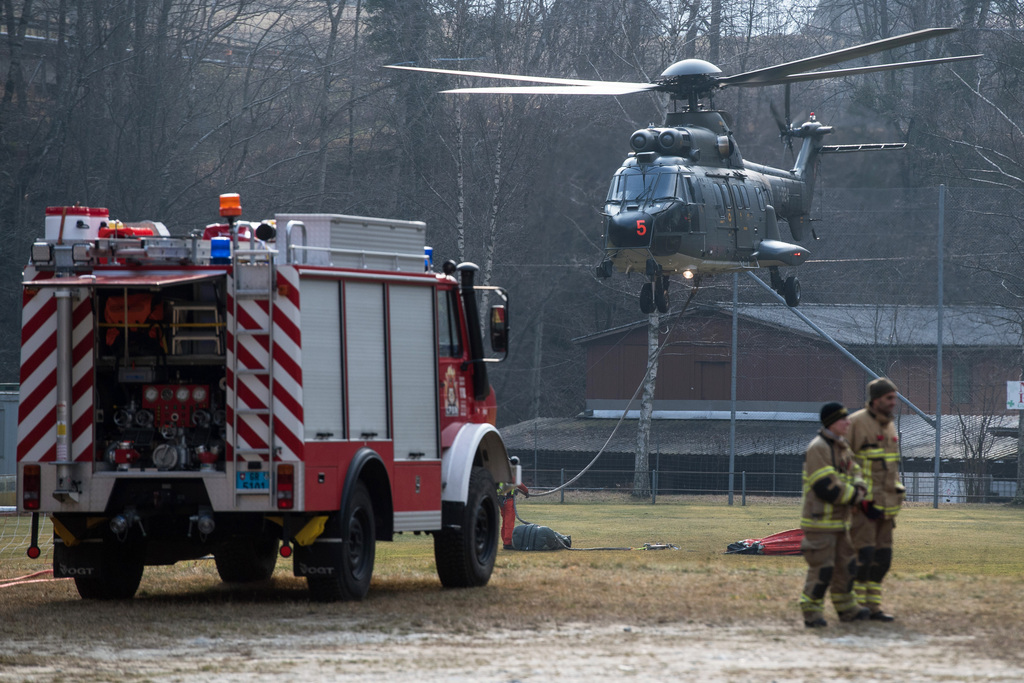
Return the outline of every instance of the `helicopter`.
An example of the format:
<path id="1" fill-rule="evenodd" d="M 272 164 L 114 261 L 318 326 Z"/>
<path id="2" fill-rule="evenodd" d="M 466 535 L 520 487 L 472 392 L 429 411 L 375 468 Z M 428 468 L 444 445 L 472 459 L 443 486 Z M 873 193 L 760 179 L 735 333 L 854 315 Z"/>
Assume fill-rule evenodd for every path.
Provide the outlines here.
<path id="1" fill-rule="evenodd" d="M 800 266 L 811 253 L 799 243 L 806 239 L 818 165 L 823 154 L 902 149 L 906 143 L 824 145 L 823 139 L 835 130 L 819 122 L 813 113 L 798 126 L 790 118 L 790 87 L 792 83 L 976 59 L 977 54 L 817 71 L 823 67 L 949 34 L 957 28 L 930 28 L 734 75 L 723 75 L 717 66 L 701 59 L 684 59 L 669 66 L 651 83 L 639 83 L 530 76 L 395 65 L 386 68 L 473 77 L 530 82 L 540 85 L 455 88 L 442 93 L 621 95 L 646 92 L 666 92 L 677 105 L 662 126 L 639 129 L 630 136 L 630 153 L 612 178 L 604 206 L 604 255 L 596 270 L 597 277 L 610 278 L 614 272 L 645 274 L 638 300 L 643 313 L 669 311 L 669 276 L 677 274 L 689 281 L 698 275 L 768 268 L 772 286 L 792 308 L 801 302 L 800 282 L 794 274 L 784 278 L 779 268 Z M 782 139 L 792 150 L 793 140 L 802 141 L 790 170 L 745 161 L 734 136 L 728 112 L 713 110 L 714 92 L 727 87 L 759 87 L 785 84 L 785 118 L 771 106 Z M 783 223 L 796 243 L 782 241 Z"/>

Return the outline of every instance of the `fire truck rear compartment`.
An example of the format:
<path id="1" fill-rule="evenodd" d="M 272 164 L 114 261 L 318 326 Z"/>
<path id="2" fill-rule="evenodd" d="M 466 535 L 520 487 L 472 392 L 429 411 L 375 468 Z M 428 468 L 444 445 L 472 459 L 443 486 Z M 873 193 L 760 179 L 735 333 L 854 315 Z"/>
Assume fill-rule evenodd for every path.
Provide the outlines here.
<path id="1" fill-rule="evenodd" d="M 157 288 L 125 287 L 97 287 L 93 292 L 96 327 L 96 443 L 94 457 L 97 471 L 152 469 L 163 471 L 202 470 L 223 470 L 226 431 L 225 322 L 225 282 L 223 277 Z"/>

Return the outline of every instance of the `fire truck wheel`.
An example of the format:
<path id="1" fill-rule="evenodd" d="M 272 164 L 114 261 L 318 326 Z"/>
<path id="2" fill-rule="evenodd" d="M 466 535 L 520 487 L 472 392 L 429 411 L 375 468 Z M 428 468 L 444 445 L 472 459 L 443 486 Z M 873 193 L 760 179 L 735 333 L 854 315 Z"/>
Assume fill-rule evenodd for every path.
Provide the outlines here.
<path id="1" fill-rule="evenodd" d="M 271 577 L 276 565 L 279 543 L 277 538 L 272 536 L 261 536 L 233 540 L 226 543 L 213 553 L 217 570 L 222 581 L 230 583 L 247 583 L 265 581 Z"/>
<path id="2" fill-rule="evenodd" d="M 311 598 L 317 602 L 332 602 L 340 600 L 362 600 L 368 592 L 374 567 L 376 534 L 374 512 L 370 495 L 364 483 L 359 483 L 350 496 L 343 515 L 334 514 L 328 524 L 328 529 L 337 529 L 344 542 L 338 545 L 340 551 L 336 558 L 336 571 L 330 576 L 306 576 Z"/>
<path id="3" fill-rule="evenodd" d="M 144 569 L 142 548 L 134 546 L 127 546 L 117 541 L 107 540 L 103 542 L 101 565 L 102 573 L 97 577 L 74 576 L 77 591 L 83 599 L 107 600 L 128 600 L 134 596 L 140 584 Z"/>
<path id="4" fill-rule="evenodd" d="M 447 525 L 434 535 L 434 545 L 436 566 L 442 585 L 449 588 L 481 586 L 486 585 L 491 575 L 496 557 L 499 536 L 500 518 L 495 483 L 490 473 L 482 467 L 474 467 L 471 473 L 467 501 L 462 518 L 457 525 L 450 524 L 450 520 L 443 520 Z"/>

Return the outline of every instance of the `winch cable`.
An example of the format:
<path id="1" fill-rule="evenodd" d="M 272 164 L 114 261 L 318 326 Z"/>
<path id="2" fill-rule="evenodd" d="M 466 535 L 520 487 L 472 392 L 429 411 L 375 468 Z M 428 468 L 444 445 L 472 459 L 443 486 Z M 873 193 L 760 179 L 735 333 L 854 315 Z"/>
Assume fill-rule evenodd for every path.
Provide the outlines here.
<path id="1" fill-rule="evenodd" d="M 601 457 L 625 418 L 629 408 L 639 395 L 651 371 L 653 364 L 649 362 L 647 369 L 626 407 L 607 439 L 593 459 L 577 474 L 568 481 L 555 488 L 535 493 L 531 491 L 528 495 L 534 497 L 550 495 L 569 486 L 582 477 L 597 461 Z M 679 549 L 677 545 L 669 543 L 645 543 L 639 547 L 608 547 L 574 548 L 563 543 L 564 549 L 576 551 L 617 551 Z M 665 336 L 665 342 L 660 345 L 655 354 L 655 361 L 659 358 L 676 326 L 682 318 L 700 287 L 702 277 L 698 276 L 693 283 L 690 293 Z M 530 524 L 519 515 L 515 499 L 516 490 L 512 491 L 513 508 L 516 519 L 524 524 Z"/>
<path id="2" fill-rule="evenodd" d="M 653 364 L 649 362 L 644 376 L 641 380 L 634 393 L 610 434 L 596 455 L 581 471 L 569 480 L 555 488 L 534 493 L 532 490 L 528 496 L 534 497 L 547 496 L 562 490 L 579 480 L 598 460 L 604 453 L 618 429 L 626 417 L 629 408 L 638 397 L 651 371 Z M 700 287 L 701 275 L 694 279 L 690 293 L 665 336 L 665 340 L 658 348 L 654 357 L 656 361 L 667 345 L 675 326 L 679 323 Z"/>

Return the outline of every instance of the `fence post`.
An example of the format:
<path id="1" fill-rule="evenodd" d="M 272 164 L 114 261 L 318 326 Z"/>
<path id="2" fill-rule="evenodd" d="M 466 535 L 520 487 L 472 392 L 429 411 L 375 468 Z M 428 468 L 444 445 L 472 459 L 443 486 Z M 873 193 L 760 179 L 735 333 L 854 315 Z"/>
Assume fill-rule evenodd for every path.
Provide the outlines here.
<path id="1" fill-rule="evenodd" d="M 656 468 L 652 473 L 652 499 L 651 503 L 652 505 L 656 504 L 657 491 L 658 487 L 658 471 Z"/>
<path id="2" fill-rule="evenodd" d="M 742 489 L 741 506 L 745 506 L 746 502 L 746 474 L 745 469 L 742 473 L 741 482 L 742 480 Z"/>
<path id="3" fill-rule="evenodd" d="M 561 468 L 560 481 L 560 486 L 564 486 L 565 478 L 565 472 L 564 468 L 565 467 Z M 561 487 L 560 494 L 560 503 L 564 503 L 564 495 L 565 489 Z"/>

